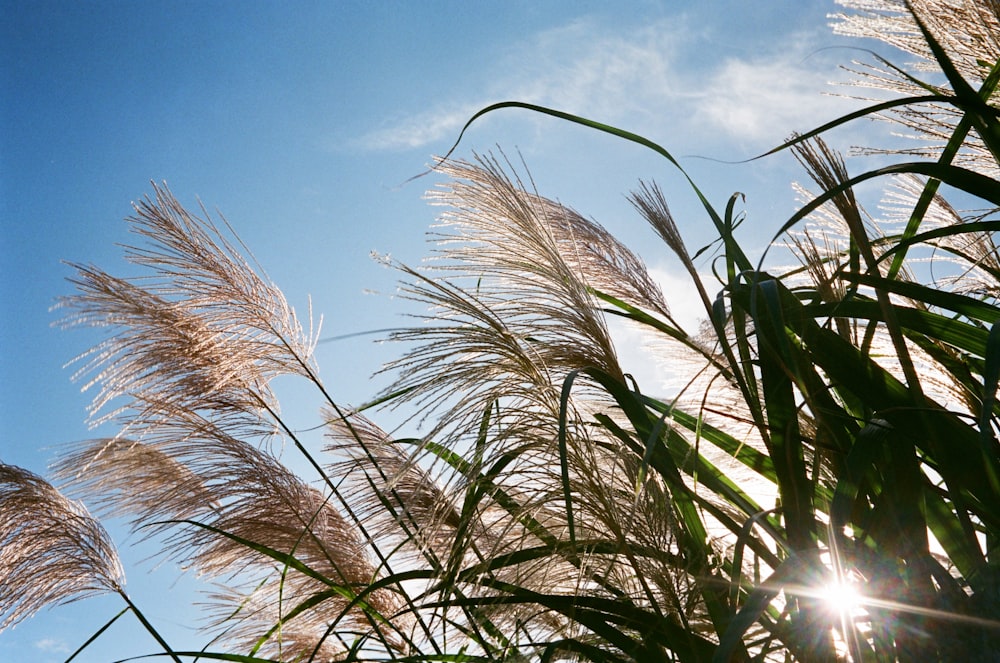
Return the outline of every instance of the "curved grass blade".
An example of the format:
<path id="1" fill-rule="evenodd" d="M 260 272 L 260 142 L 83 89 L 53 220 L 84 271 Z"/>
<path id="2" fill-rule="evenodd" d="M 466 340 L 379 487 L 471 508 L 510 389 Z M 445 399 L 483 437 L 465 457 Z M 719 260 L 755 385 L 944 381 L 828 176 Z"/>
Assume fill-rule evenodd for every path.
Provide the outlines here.
<path id="1" fill-rule="evenodd" d="M 779 153 L 813 138 L 817 137 L 854 120 L 871 116 L 898 107 L 929 103 L 951 103 L 956 99 L 952 96 L 937 93 L 931 94 L 899 98 L 877 103 L 840 116 L 809 131 L 796 135 L 791 139 L 774 148 L 740 163 L 747 163 Z"/>
<path id="2" fill-rule="evenodd" d="M 801 208 L 785 222 L 774 236 L 769 246 L 773 246 L 781 236 L 820 207 L 851 188 L 869 180 L 889 175 L 906 173 L 922 175 L 939 180 L 955 188 L 994 204 L 1000 207 L 1000 188 L 995 180 L 983 174 L 964 168 L 947 164 L 924 162 L 906 162 L 887 166 L 860 174 L 849 179 L 834 188 L 825 191 Z M 762 267 L 768 250 L 764 251 L 757 268 Z"/>
<path id="3" fill-rule="evenodd" d="M 733 437 L 722 430 L 704 422 L 701 418 L 675 408 L 672 412 L 672 418 L 674 422 L 697 434 L 770 482 L 776 481 L 772 459 L 767 455 Z M 669 406 L 651 397 L 643 396 L 643 401 L 645 405 L 662 414 L 668 410 Z"/>
<path id="4" fill-rule="evenodd" d="M 980 326 L 932 311 L 922 310 L 910 307 L 893 305 L 893 310 L 903 331 L 920 334 L 952 346 L 974 357 L 983 357 L 987 347 L 988 332 Z M 879 322 L 883 319 L 882 310 L 878 302 L 858 297 L 854 299 L 828 304 L 806 304 L 799 312 L 790 314 L 790 318 L 796 322 L 834 316 Z M 934 301 L 942 301 L 961 306 L 964 302 L 957 302 L 944 297 L 934 297 Z M 912 292 L 912 289 L 900 288 Z"/>
<path id="5" fill-rule="evenodd" d="M 505 595 L 462 600 L 500 605 L 526 604 L 539 605 L 571 618 L 636 660 L 660 660 L 658 647 L 666 647 L 681 661 L 710 661 L 716 649 L 716 645 L 704 637 L 686 630 L 669 619 L 613 599 L 590 595 L 545 594 L 507 583 L 494 582 L 489 585 Z M 639 641 L 628 632 L 634 630 L 643 636 Z"/>
<path id="6" fill-rule="evenodd" d="M 568 403 L 574 380 L 580 371 L 574 370 L 567 375 L 563 382 L 560 395 L 558 431 L 558 446 L 560 466 L 560 475 L 566 511 L 566 523 L 571 546 L 575 546 L 576 539 L 571 487 L 570 482 L 568 462 L 567 427 Z M 575 556 L 575 552 L 570 553 Z"/>
<path id="7" fill-rule="evenodd" d="M 989 106 L 986 102 L 961 75 L 944 49 L 912 8 L 908 0 L 907 5 L 925 41 L 930 48 L 938 65 L 946 76 L 956 96 L 955 105 L 964 110 L 996 161 L 1000 165 L 1000 123 L 997 119 L 998 110 Z"/>
<path id="8" fill-rule="evenodd" d="M 780 507 L 767 510 L 762 510 L 750 517 L 744 524 L 735 541 L 731 564 L 732 568 L 731 573 L 730 602 L 734 606 L 738 604 L 739 595 L 742 588 L 742 568 L 744 551 L 749 541 L 751 545 L 755 542 L 752 536 L 752 529 L 763 520 L 780 511 Z"/>
<path id="9" fill-rule="evenodd" d="M 460 143 L 465 133 L 474 122 L 488 113 L 507 108 L 518 108 L 546 115 L 603 132 L 643 146 L 664 157 L 679 170 L 689 184 L 722 236 L 723 223 L 722 219 L 702 192 L 672 154 L 660 145 L 642 136 L 629 131 L 552 108 L 518 101 L 505 101 L 493 104 L 477 111 L 464 125 L 456 141 L 441 160 L 441 163 L 451 155 Z M 741 247 L 734 243 L 726 248 L 739 262 L 748 268 L 750 264 Z"/>
<path id="10" fill-rule="evenodd" d="M 909 236 L 904 238 L 898 235 L 885 237 L 881 243 L 891 243 L 879 257 L 879 262 L 895 256 L 916 244 L 928 242 L 935 239 L 957 236 L 969 233 L 993 233 L 1000 230 L 1000 221 L 970 221 L 957 224 L 939 227 Z M 937 247 L 948 251 L 950 247 Z"/>

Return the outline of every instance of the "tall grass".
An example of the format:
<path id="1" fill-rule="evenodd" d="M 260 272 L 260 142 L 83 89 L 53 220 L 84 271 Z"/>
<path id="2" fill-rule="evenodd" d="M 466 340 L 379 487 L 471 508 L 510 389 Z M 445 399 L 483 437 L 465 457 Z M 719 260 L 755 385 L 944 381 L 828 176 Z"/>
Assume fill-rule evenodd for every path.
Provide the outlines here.
<path id="1" fill-rule="evenodd" d="M 158 188 L 129 221 L 144 243 L 125 251 L 147 274 L 128 281 L 89 266 L 77 265 L 76 294 L 65 299 L 66 325 L 110 326 L 108 339 L 81 359 L 81 373 L 97 390 L 92 419 L 120 424 L 120 435 L 82 444 L 59 460 L 55 473 L 67 495 L 84 497 L 101 516 L 125 516 L 141 533 L 163 538 L 166 553 L 218 582 L 215 637 L 201 653 L 164 650 L 172 656 L 222 660 L 591 661 L 935 661 L 1000 659 L 1000 454 L 996 392 L 1000 376 L 1000 261 L 993 240 L 1000 200 L 1000 125 L 996 103 L 1000 68 L 1000 7 L 996 2 L 843 2 L 857 13 L 838 18 L 837 30 L 881 39 L 919 55 L 945 82 L 931 83 L 882 59 L 855 66 L 860 83 L 898 94 L 786 142 L 818 190 L 782 227 L 773 249 L 755 265 L 740 245 L 736 195 L 719 209 L 695 188 L 717 233 L 714 282 L 704 281 L 658 186 L 641 182 L 630 201 L 689 274 L 704 306 L 705 326 L 685 331 L 639 258 L 600 225 L 540 195 L 501 154 L 442 160 L 435 169 L 451 179 L 431 195 L 444 208 L 432 265 L 419 271 L 400 264 L 404 293 L 428 311 L 411 327 L 392 334 L 406 349 L 386 370 L 393 386 L 363 408 L 349 409 L 329 396 L 311 355 L 316 339 L 238 242 Z M 29 529 L 22 525 L 29 492 L 68 514 L 83 511 L 38 478 L 5 465 L 0 502 L 0 615 L 15 623 L 46 604 L 100 591 L 123 594 L 114 550 L 90 515 L 74 515 L 82 530 Z M 897 163 L 854 175 L 821 135 L 833 127 L 871 115 L 902 124 L 926 142 L 894 153 Z M 653 339 L 684 385 L 669 398 L 654 398 L 621 369 L 608 326 L 611 317 L 625 319 Z M 327 447 L 315 455 L 281 413 L 269 383 L 282 374 L 311 383 L 327 422 Z M 411 407 L 429 426 L 421 439 L 395 439 L 367 417 L 375 405 Z M 519 106 L 629 140 L 678 164 L 666 149 L 639 135 L 553 109 L 506 101 L 474 116 Z M 880 222 L 864 213 L 853 188 L 870 180 L 884 185 L 890 218 Z M 304 477 L 287 470 L 270 450 L 275 436 L 297 446 L 316 474 Z M 948 187 L 990 209 L 964 216 L 941 197 Z M 796 267 L 769 267 L 780 244 L 799 260 Z"/>

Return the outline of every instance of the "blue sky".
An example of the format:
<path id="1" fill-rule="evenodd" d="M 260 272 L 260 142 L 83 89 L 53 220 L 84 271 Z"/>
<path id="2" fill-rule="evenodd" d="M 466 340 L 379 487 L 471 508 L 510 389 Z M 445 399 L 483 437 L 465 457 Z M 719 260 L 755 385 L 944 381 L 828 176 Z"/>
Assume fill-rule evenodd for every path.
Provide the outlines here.
<path id="1" fill-rule="evenodd" d="M 427 249 L 423 235 L 435 217 L 422 194 L 441 178 L 409 179 L 451 146 L 467 117 L 486 104 L 510 98 L 557 107 L 646 135 L 675 153 L 718 208 L 737 190 L 747 193 L 745 237 L 760 249 L 796 205 L 790 182 L 800 176 L 789 155 L 733 166 L 686 155 L 728 160 L 746 159 L 851 107 L 852 103 L 829 95 L 828 81 L 845 78 L 836 66 L 858 56 L 826 25 L 834 4 L 820 1 L 560 2 L 52 2 L 0 0 L 0 304 L 0 425 L 0 459 L 43 474 L 58 445 L 96 435 L 83 424 L 89 395 L 80 393 L 63 364 L 98 339 L 94 334 L 52 329 L 54 299 L 69 292 L 67 260 L 96 263 L 115 272 L 130 206 L 163 179 L 183 204 L 221 211 L 300 312 L 309 304 L 324 317 L 324 338 L 399 325 L 406 305 L 392 297 L 397 276 L 368 257 L 373 250 L 415 265 Z M 671 258 L 623 197 L 642 178 L 660 182 L 690 247 L 711 239 L 707 220 L 683 182 L 665 161 L 640 147 L 522 111 L 507 110 L 485 118 L 470 130 L 455 155 L 500 148 L 525 160 L 540 192 L 598 220 L 641 252 L 664 281 L 668 301 L 683 311 L 690 297 Z M 46 612 L 0 636 L 0 660 L 60 661 L 121 607 L 115 599 L 97 599 Z M 130 593 L 178 644 L 204 644 L 189 628 L 191 581 L 167 563 L 148 576 L 149 564 L 128 570 Z M 382 385 L 368 379 L 393 350 L 359 337 L 320 345 L 317 358 L 336 399 L 361 403 Z M 129 617 L 104 635 L 79 661 L 102 661 L 156 650 Z M 863 141 L 870 128 L 863 124 L 837 135 L 840 147 Z M 135 561 L 151 551 L 122 545 L 122 556 Z"/>

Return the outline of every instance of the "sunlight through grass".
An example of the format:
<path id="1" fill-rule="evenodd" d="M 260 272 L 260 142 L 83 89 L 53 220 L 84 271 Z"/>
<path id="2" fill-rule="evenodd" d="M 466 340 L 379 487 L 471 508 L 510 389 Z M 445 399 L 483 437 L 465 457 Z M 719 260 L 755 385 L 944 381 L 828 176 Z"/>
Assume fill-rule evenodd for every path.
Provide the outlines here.
<path id="1" fill-rule="evenodd" d="M 65 326 L 111 328 L 104 341 L 82 357 L 79 373 L 96 389 L 92 421 L 122 423 L 118 436 L 81 442 L 63 453 L 53 472 L 69 495 L 87 498 L 101 517 L 126 516 L 137 534 L 165 535 L 165 554 L 221 585 L 210 597 L 219 628 L 210 645 L 229 650 L 194 657 L 254 662 L 323 660 L 684 662 L 733 661 L 978 661 L 1000 650 L 1000 570 L 996 557 L 1000 511 L 1000 258 L 993 234 L 1000 226 L 1000 112 L 986 102 L 1000 97 L 1000 13 L 988 6 L 914 2 L 883 9 L 908 21 L 909 43 L 949 80 L 947 95 L 879 59 L 874 83 L 911 96 L 869 107 L 785 142 L 819 190 L 781 228 L 800 267 L 769 268 L 770 256 L 746 252 L 740 193 L 718 210 L 668 150 L 640 135 L 562 111 L 517 101 L 494 103 L 468 120 L 503 109 L 529 110 L 633 142 L 662 156 L 688 180 L 719 240 L 692 255 L 657 183 L 641 182 L 628 199 L 687 274 L 707 319 L 686 330 L 640 257 L 599 224 L 541 194 L 502 152 L 436 162 L 435 173 L 450 178 L 427 196 L 441 207 L 432 260 L 419 269 L 388 260 L 403 278 L 397 296 L 421 307 L 412 324 L 389 333 L 405 350 L 381 370 L 393 382 L 360 410 L 342 404 L 319 378 L 313 325 L 304 325 L 234 235 L 187 211 L 162 187 L 128 221 L 142 241 L 124 254 L 144 274 L 125 280 L 88 264 L 75 264 L 77 293 L 61 301 Z M 8 468 L 10 490 L 0 492 L 0 543 L 17 540 L 0 554 L 0 624 L 34 612 L 43 602 L 67 601 L 83 592 L 116 591 L 168 654 L 180 659 L 123 593 L 111 552 L 94 557 L 97 528 L 24 528 L 25 514 L 73 513 L 74 503 L 33 476 Z M 950 137 L 938 161 L 904 162 L 857 174 L 820 133 L 897 108 L 907 128 L 938 114 L 926 134 Z M 666 399 L 623 366 L 608 320 L 631 324 L 679 377 L 677 392 Z M 325 423 L 323 448 L 279 406 L 273 380 L 304 380 Z M 865 213 L 854 189 L 880 179 L 906 230 Z M 377 406 L 411 408 L 422 437 L 398 438 L 375 422 Z M 939 184 L 980 198 L 997 209 L 964 217 L 939 198 Z M 307 474 L 300 477 L 271 451 L 278 436 L 301 454 Z M 979 37 L 948 29 L 988 21 L 990 38 L 975 60 L 967 43 Z M 66 587 L 81 561 L 96 583 Z M 963 277 L 946 280 L 919 248 Z M 901 31 L 870 17 L 859 26 L 881 25 L 875 38 Z M 711 276 L 697 261 L 711 248 Z"/>
<path id="2" fill-rule="evenodd" d="M 835 580 L 822 587 L 819 593 L 819 597 L 830 612 L 835 615 L 842 618 L 849 617 L 862 609 L 864 598 L 857 583 L 850 580 Z"/>

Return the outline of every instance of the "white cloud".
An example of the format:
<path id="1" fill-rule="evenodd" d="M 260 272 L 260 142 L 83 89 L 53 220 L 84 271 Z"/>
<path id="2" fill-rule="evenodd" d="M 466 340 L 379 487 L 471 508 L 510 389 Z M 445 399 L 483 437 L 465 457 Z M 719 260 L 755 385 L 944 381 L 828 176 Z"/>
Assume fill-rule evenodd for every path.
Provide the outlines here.
<path id="1" fill-rule="evenodd" d="M 573 112 L 613 122 L 637 115 L 654 116 L 670 100 L 684 95 L 684 84 L 673 68 L 683 45 L 689 38 L 682 21 L 662 22 L 616 34 L 609 34 L 607 27 L 594 21 L 579 20 L 568 26 L 539 34 L 525 51 L 533 56 L 519 67 L 518 80 L 506 83 L 511 94 L 518 94 L 535 103 L 555 105 Z"/>
<path id="2" fill-rule="evenodd" d="M 858 102 L 830 95 L 831 89 L 825 69 L 802 64 L 799 56 L 786 56 L 779 59 L 771 58 L 752 61 L 733 59 L 726 60 L 706 83 L 694 107 L 696 117 L 710 128 L 728 135 L 750 141 L 776 144 L 787 137 L 791 131 L 805 132 L 858 106 Z"/>
<path id="3" fill-rule="evenodd" d="M 706 312 L 701 299 L 689 275 L 684 272 L 669 271 L 663 268 L 653 267 L 648 269 L 651 277 L 659 284 L 672 316 L 682 328 L 690 333 L 697 332 L 701 321 L 706 317 Z M 708 285 L 709 291 L 714 277 L 707 275 L 701 275 L 702 281 Z"/>
<path id="4" fill-rule="evenodd" d="M 456 138 L 460 130 L 473 114 L 486 104 L 467 104 L 457 109 L 452 106 L 414 116 L 402 122 L 391 124 L 366 134 L 359 139 L 358 143 L 361 147 L 372 150 L 387 150 L 405 148 L 415 148 L 437 142 L 449 137 Z"/>
<path id="5" fill-rule="evenodd" d="M 419 147 L 449 137 L 454 137 L 475 111 L 498 101 L 515 100 L 552 107 L 609 122 L 638 115 L 651 115 L 670 98 L 679 95 L 678 80 L 670 68 L 674 58 L 675 45 L 685 32 L 673 26 L 657 24 L 626 34 L 607 34 L 607 29 L 594 21 L 578 20 L 566 26 L 538 33 L 501 60 L 481 77 L 492 82 L 480 90 L 458 93 L 427 111 L 411 115 L 407 120 L 375 130 L 359 138 L 358 145 L 368 149 L 391 149 Z"/>
<path id="6" fill-rule="evenodd" d="M 816 57 L 806 60 L 819 34 L 827 35 L 825 27 L 817 26 L 817 35 L 790 37 L 779 52 L 759 53 L 751 59 L 728 58 L 717 62 L 703 56 L 705 48 L 713 44 L 690 21 L 677 17 L 637 28 L 623 25 L 615 29 L 596 20 L 578 19 L 562 27 L 544 31 L 527 39 L 480 76 L 489 83 L 477 90 L 456 91 L 429 110 L 409 115 L 407 120 L 382 127 L 360 137 L 356 145 L 373 150 L 414 148 L 454 137 L 475 111 L 501 100 L 517 100 L 560 109 L 648 135 L 672 136 L 675 143 L 697 134 L 703 143 L 707 136 L 777 145 L 791 130 L 806 130 L 846 109 L 851 102 L 822 94 L 831 90 L 826 81 L 834 71 L 833 62 Z"/>
<path id="7" fill-rule="evenodd" d="M 636 325 L 620 321 L 612 317 L 609 321 L 609 328 L 615 341 L 616 350 L 624 370 L 632 375 L 643 389 L 652 394 L 662 395 L 676 392 L 678 385 L 677 380 L 679 375 L 676 364 L 667 348 L 675 347 L 658 335 Z M 666 270 L 662 268 L 650 268 L 649 273 L 660 286 L 668 305 L 671 315 L 681 328 L 690 334 L 697 333 L 702 322 L 706 317 L 705 309 L 699 295 L 687 273 Z M 707 284 L 710 290 L 713 277 L 702 274 L 702 281 Z"/>
<path id="8" fill-rule="evenodd" d="M 67 644 L 63 641 L 52 638 L 44 638 L 35 642 L 34 643 L 34 647 L 39 650 L 47 653 L 62 654 L 70 653 L 71 651 Z"/>

